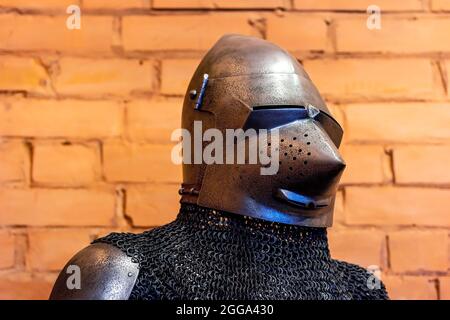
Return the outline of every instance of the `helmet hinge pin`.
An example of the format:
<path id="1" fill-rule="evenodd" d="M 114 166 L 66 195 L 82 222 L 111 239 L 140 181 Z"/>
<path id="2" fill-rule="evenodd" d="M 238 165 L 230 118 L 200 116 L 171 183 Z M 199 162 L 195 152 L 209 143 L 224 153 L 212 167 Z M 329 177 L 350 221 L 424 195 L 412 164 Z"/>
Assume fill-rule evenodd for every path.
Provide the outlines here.
<path id="1" fill-rule="evenodd" d="M 199 110 L 201 108 L 203 101 L 203 99 L 206 88 L 208 81 L 209 75 L 205 73 L 203 76 L 203 80 L 200 92 L 195 106 L 195 110 Z"/>

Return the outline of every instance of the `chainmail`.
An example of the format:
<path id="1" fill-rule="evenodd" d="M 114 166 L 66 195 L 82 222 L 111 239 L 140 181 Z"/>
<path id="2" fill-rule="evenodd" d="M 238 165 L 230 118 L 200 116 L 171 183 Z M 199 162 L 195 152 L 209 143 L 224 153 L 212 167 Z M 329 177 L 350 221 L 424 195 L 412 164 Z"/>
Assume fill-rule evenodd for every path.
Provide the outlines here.
<path id="1" fill-rule="evenodd" d="M 121 249 L 139 265 L 140 271 L 129 299 L 151 300 L 160 299 L 246 299 L 250 300 L 271 299 L 319 299 L 323 300 L 376 299 L 388 299 L 383 283 L 378 289 L 369 289 L 368 280 L 371 276 L 366 270 L 355 265 L 331 259 L 329 252 L 326 232 L 326 228 L 310 228 L 274 223 L 183 203 L 176 220 L 166 225 L 139 234 L 123 233 L 114 233 L 94 241 L 113 245 Z"/>

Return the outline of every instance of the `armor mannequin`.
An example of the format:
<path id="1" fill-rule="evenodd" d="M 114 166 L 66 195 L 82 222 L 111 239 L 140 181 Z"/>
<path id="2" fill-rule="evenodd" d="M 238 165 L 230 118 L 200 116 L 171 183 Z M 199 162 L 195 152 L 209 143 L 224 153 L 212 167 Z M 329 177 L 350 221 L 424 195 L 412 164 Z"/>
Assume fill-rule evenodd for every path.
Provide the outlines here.
<path id="1" fill-rule="evenodd" d="M 331 226 L 336 188 L 345 165 L 338 151 L 343 132 L 340 126 L 331 115 L 320 95 L 301 65 L 284 50 L 262 39 L 237 35 L 228 35 L 221 38 L 204 57 L 193 76 L 186 93 L 183 107 L 182 128 L 189 132 L 196 131 L 196 123 L 201 123 L 201 133 L 213 129 L 225 136 L 228 130 L 254 130 L 251 135 L 233 135 L 232 149 L 221 148 L 225 159 L 240 141 L 248 150 L 254 141 L 263 150 L 267 150 L 276 168 L 275 173 L 261 174 L 269 165 L 261 160 L 249 164 L 247 155 L 243 163 L 220 163 L 187 160 L 187 156 L 195 153 L 196 141 L 183 138 L 183 183 L 180 190 L 181 208 L 176 221 L 140 234 L 114 233 L 97 240 L 72 258 L 57 280 L 51 295 L 53 299 L 388 299 L 384 286 L 369 286 L 373 276 L 358 266 L 331 259 L 327 244 L 326 228 Z M 69 290 L 66 284 L 69 275 L 65 272 L 68 265 L 80 266 L 82 284 L 80 290 Z M 200 145 L 201 152 L 207 148 L 204 140 Z M 228 158 L 235 160 L 234 154 Z"/>

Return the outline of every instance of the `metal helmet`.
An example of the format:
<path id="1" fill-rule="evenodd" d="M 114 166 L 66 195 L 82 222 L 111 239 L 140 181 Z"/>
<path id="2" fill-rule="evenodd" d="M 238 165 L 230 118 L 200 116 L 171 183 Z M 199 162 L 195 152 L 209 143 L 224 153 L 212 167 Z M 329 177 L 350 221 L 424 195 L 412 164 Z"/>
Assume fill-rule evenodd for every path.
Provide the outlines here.
<path id="1" fill-rule="evenodd" d="M 302 66 L 286 51 L 267 41 L 253 37 L 238 35 L 225 35 L 206 54 L 191 79 L 184 101 L 182 117 L 182 128 L 193 135 L 190 140 L 184 137 L 183 146 L 183 182 L 180 191 L 182 203 L 192 203 L 202 206 L 276 222 L 313 227 L 326 227 L 331 225 L 337 185 L 345 165 L 338 151 L 343 132 L 342 128 L 331 115 L 319 93 Z M 236 135 L 231 141 L 223 144 L 235 148 L 240 140 L 248 151 L 253 144 L 260 148 L 259 155 L 265 147 L 272 160 L 276 159 L 277 171 L 271 174 L 262 174 L 262 169 L 269 165 L 259 160 L 255 163 L 248 163 L 249 155 L 245 155 L 246 163 L 236 163 L 237 156 L 224 147 L 213 152 L 221 153 L 236 161 L 222 163 L 206 161 L 197 154 L 191 157 L 196 145 L 203 153 L 209 144 L 207 140 L 214 141 L 211 137 L 200 142 L 193 141 L 196 134 L 203 134 L 210 128 L 227 136 L 227 130 L 236 129 L 244 132 L 243 136 Z M 267 135 L 259 134 L 266 129 Z M 253 134 L 245 135 L 251 129 Z M 202 123 L 200 129 L 196 124 Z"/>

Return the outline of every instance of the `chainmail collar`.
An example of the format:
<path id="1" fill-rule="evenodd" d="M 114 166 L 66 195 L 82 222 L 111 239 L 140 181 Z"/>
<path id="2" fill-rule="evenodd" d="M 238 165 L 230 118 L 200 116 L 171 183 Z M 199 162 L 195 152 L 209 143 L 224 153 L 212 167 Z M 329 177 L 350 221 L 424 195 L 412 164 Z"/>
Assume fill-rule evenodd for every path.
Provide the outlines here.
<path id="1" fill-rule="evenodd" d="M 247 216 L 239 215 L 227 212 L 191 204 L 182 203 L 177 219 L 181 223 L 192 228 L 197 228 L 200 230 L 215 230 L 222 233 L 224 232 L 233 234 L 243 240 L 260 242 L 266 240 L 268 244 L 287 245 L 297 249 L 314 247 L 316 249 L 320 249 L 322 258 L 330 258 L 326 228 L 316 228 L 291 225 L 267 221 Z"/>
<path id="2" fill-rule="evenodd" d="M 387 295 L 383 285 L 382 290 L 369 290 L 367 283 L 370 274 L 358 266 L 331 259 L 328 246 L 326 229 L 305 227 L 276 223 L 183 203 L 177 218 L 171 223 L 138 234 L 124 233 L 114 233 L 94 241 L 110 244 L 122 250 L 135 262 L 139 264 L 139 275 L 129 299 L 143 299 L 147 300 L 162 299 L 289 299 L 386 299 Z"/>

